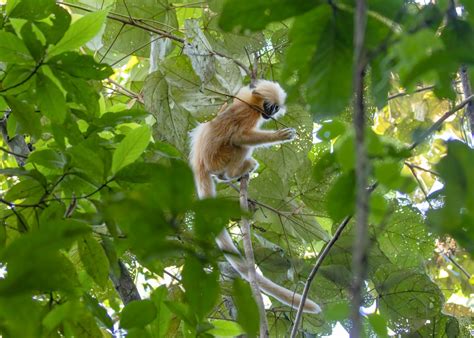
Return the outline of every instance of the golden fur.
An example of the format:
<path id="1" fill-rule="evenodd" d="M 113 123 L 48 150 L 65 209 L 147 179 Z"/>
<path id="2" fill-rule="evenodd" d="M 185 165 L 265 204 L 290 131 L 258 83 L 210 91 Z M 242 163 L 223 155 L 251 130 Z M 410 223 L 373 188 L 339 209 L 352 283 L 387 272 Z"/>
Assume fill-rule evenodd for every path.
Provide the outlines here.
<path id="1" fill-rule="evenodd" d="M 225 180 L 235 179 L 255 170 L 258 164 L 251 156 L 255 147 L 291 141 L 295 136 L 295 131 L 291 128 L 286 128 L 274 131 L 264 131 L 259 128 L 264 119 L 273 118 L 284 114 L 286 94 L 278 83 L 264 80 L 260 80 L 256 84 L 255 88 L 243 87 L 238 93 L 230 106 L 224 105 L 214 119 L 206 123 L 201 124 L 191 132 L 191 146 L 190 163 L 193 170 L 199 197 L 203 198 L 215 196 L 215 187 L 212 176 Z M 225 228 L 218 236 L 216 240 L 221 250 L 230 254 L 225 254 L 226 258 L 242 277 L 247 279 L 247 267 L 244 261 Z M 278 285 L 261 275 L 257 274 L 258 282 L 262 291 L 273 296 L 282 302 L 295 308 L 299 306 L 301 295 L 295 293 Z M 318 313 L 322 310 L 317 304 L 310 300 L 305 301 L 304 312 Z"/>

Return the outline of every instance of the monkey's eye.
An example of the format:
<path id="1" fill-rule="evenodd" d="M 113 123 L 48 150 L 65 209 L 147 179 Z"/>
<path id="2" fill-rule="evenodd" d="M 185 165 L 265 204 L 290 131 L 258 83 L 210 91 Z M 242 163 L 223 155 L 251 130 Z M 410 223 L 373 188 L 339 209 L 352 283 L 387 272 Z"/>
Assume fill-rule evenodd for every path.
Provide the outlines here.
<path id="1" fill-rule="evenodd" d="M 277 104 L 273 104 L 267 101 L 265 101 L 263 105 L 264 110 L 266 114 L 271 115 L 273 115 L 278 112 L 280 108 Z"/>

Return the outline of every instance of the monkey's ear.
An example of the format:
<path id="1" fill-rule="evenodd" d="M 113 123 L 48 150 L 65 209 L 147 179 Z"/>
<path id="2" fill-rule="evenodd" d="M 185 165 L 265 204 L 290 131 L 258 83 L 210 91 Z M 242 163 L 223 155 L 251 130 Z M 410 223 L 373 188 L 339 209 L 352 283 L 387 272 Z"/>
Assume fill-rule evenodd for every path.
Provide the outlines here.
<path id="1" fill-rule="evenodd" d="M 252 95 L 257 96 L 255 97 L 263 98 L 263 95 L 258 91 L 257 90 L 253 90 L 252 93 Z"/>

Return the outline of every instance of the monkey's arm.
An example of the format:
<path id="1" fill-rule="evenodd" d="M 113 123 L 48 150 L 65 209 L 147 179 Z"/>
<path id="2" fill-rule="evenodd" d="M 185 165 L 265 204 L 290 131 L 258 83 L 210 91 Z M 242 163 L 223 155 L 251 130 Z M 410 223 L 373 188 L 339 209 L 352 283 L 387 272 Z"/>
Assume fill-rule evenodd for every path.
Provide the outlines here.
<path id="1" fill-rule="evenodd" d="M 291 128 L 280 129 L 282 130 L 272 131 L 251 131 L 244 133 L 240 133 L 232 136 L 232 144 L 239 146 L 254 146 L 278 142 L 288 141 L 292 140 L 295 136 L 295 130 Z"/>

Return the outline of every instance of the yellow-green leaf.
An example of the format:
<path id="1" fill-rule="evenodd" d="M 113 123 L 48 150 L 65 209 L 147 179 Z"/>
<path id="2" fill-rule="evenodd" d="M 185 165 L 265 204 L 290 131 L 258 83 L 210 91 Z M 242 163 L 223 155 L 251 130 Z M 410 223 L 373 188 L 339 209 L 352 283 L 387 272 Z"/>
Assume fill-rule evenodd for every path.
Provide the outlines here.
<path id="1" fill-rule="evenodd" d="M 148 126 L 145 125 L 135 129 L 130 132 L 120 143 L 115 151 L 113 155 L 112 166 L 112 170 L 113 174 L 117 173 L 121 169 L 127 165 L 133 163 L 141 155 L 148 145 L 151 136 L 151 132 Z"/>
<path id="2" fill-rule="evenodd" d="M 72 24 L 59 42 L 50 49 L 48 53 L 49 57 L 60 54 L 67 51 L 73 50 L 83 45 L 92 39 L 99 33 L 102 26 L 103 25 L 107 15 L 107 11 L 101 10 L 86 15 L 81 18 Z"/>

